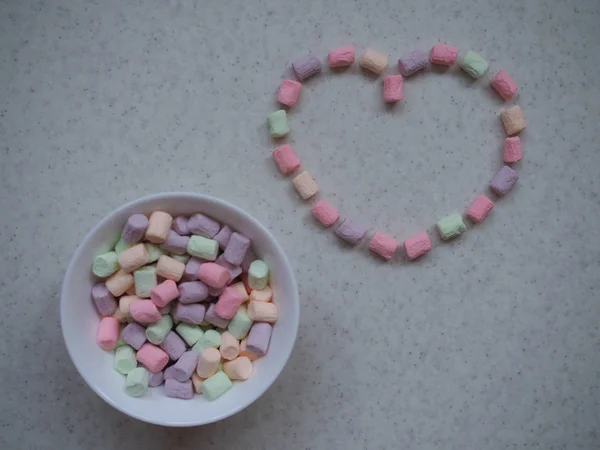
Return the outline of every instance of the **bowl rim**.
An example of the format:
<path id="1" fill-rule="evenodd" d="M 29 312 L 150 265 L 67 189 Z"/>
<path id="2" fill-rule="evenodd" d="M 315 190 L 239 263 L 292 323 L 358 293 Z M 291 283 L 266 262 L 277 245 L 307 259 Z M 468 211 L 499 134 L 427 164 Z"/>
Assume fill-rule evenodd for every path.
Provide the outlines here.
<path id="1" fill-rule="evenodd" d="M 79 374 L 85 382 L 97 395 L 114 408 L 128 416 L 147 423 L 171 427 L 189 427 L 203 425 L 217 422 L 233 415 L 249 406 L 257 400 L 271 387 L 287 364 L 296 342 L 298 333 L 300 313 L 298 287 L 293 268 L 281 246 L 272 233 L 255 218 L 239 207 L 227 201 L 208 195 L 185 191 L 173 191 L 147 195 L 128 202 L 113 210 L 102 218 L 85 236 L 80 242 L 72 256 L 66 269 L 62 284 L 60 298 L 60 323 L 62 337 L 70 359 Z M 162 200 L 185 197 L 189 199 L 199 199 L 218 204 L 222 207 L 231 209 L 238 215 L 244 216 L 252 222 L 273 241 L 275 251 L 279 253 L 283 262 L 285 271 L 290 274 L 294 289 L 291 307 L 296 319 L 292 330 L 293 334 L 292 344 L 284 355 L 284 361 L 280 369 L 272 373 L 272 380 L 263 388 L 255 391 L 255 395 L 249 397 L 248 401 L 242 402 L 229 410 L 208 420 L 171 423 L 164 421 L 153 420 L 127 410 L 105 394 L 82 373 L 81 369 L 73 355 L 65 334 L 65 329 L 63 325 L 66 321 L 65 313 L 67 292 L 67 288 L 71 283 L 72 274 L 77 260 L 81 258 L 85 243 L 91 239 L 112 217 L 138 204 L 155 200 Z"/>

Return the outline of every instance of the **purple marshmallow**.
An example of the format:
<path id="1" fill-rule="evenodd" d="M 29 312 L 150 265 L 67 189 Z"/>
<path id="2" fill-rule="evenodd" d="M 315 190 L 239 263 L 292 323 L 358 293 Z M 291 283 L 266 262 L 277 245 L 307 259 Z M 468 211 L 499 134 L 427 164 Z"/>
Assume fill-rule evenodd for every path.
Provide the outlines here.
<path id="1" fill-rule="evenodd" d="M 165 369 L 164 374 L 164 380 L 173 379 L 174 379 L 174 371 L 175 373 L 174 365 L 171 366 Z"/>
<path id="2" fill-rule="evenodd" d="M 103 316 L 109 316 L 113 314 L 116 310 L 118 306 L 116 299 L 114 297 L 106 287 L 104 283 L 98 283 L 92 287 L 91 294 L 92 299 L 99 314 Z"/>
<path id="3" fill-rule="evenodd" d="M 245 257 L 241 264 L 241 267 L 244 272 L 248 272 L 250 266 L 252 262 L 258 259 L 251 247 L 246 253 Z"/>
<path id="4" fill-rule="evenodd" d="M 163 341 L 159 346 L 161 349 L 167 353 L 170 359 L 175 361 L 179 359 L 186 350 L 186 345 L 184 341 L 174 332 L 170 331 L 167 335 Z"/>
<path id="5" fill-rule="evenodd" d="M 518 179 L 518 175 L 516 171 L 511 168 L 507 166 L 504 166 L 496 173 L 491 182 L 490 188 L 493 192 L 499 196 L 503 196 L 509 192 L 516 183 Z"/>
<path id="6" fill-rule="evenodd" d="M 194 394 L 191 379 L 184 382 L 180 382 L 175 379 L 167 379 L 165 382 L 165 386 L 164 390 L 167 397 L 183 399 L 191 399 Z"/>
<path id="7" fill-rule="evenodd" d="M 179 302 L 183 304 L 188 304 L 200 302 L 206 300 L 209 294 L 209 290 L 207 285 L 200 281 L 192 281 L 179 284 Z"/>
<path id="8" fill-rule="evenodd" d="M 155 387 L 161 385 L 164 380 L 164 376 L 163 371 L 162 371 L 155 373 L 150 373 L 149 371 L 149 381 L 148 386 L 151 387 Z"/>
<path id="9" fill-rule="evenodd" d="M 399 68 L 401 74 L 406 77 L 411 75 L 427 67 L 429 60 L 429 56 L 426 51 L 420 50 L 413 50 L 413 51 L 402 57 L 398 60 L 398 64 Z"/>
<path id="10" fill-rule="evenodd" d="M 212 297 L 218 297 L 222 294 L 226 287 L 218 288 L 209 287 L 209 295 Z"/>
<path id="11" fill-rule="evenodd" d="M 144 343 L 146 342 L 145 329 L 141 326 L 135 323 L 130 323 L 122 330 L 122 337 L 125 342 L 136 350 L 139 350 Z"/>
<path id="12" fill-rule="evenodd" d="M 224 319 L 218 316 L 214 310 L 216 304 L 213 303 L 209 305 L 208 309 L 205 314 L 204 319 L 205 322 L 214 326 L 222 329 L 226 329 L 229 323 L 229 320 Z"/>
<path id="13" fill-rule="evenodd" d="M 169 230 L 168 233 L 167 238 L 163 244 L 161 245 L 161 249 L 176 255 L 182 255 L 186 253 L 187 249 L 187 245 L 189 240 L 189 236 L 182 236 L 173 230 Z"/>
<path id="14" fill-rule="evenodd" d="M 198 279 L 197 276 L 198 270 L 200 266 L 204 261 L 198 258 L 193 257 L 188 260 L 186 264 L 182 278 L 187 281 L 193 281 Z"/>
<path id="15" fill-rule="evenodd" d="M 199 354 L 193 350 L 189 350 L 184 353 L 179 359 L 170 369 L 174 369 L 172 371 L 173 378 L 180 382 L 184 382 L 190 379 L 198 363 L 199 358 Z"/>
<path id="16" fill-rule="evenodd" d="M 226 225 L 224 225 L 217 234 L 216 236 L 215 234 L 214 240 L 218 242 L 221 249 L 225 249 L 226 248 L 232 233 L 232 231 L 230 227 Z"/>
<path id="17" fill-rule="evenodd" d="M 242 262 L 247 252 L 250 247 L 250 240 L 245 236 L 237 232 L 233 232 L 223 255 L 225 259 L 230 263 L 238 267 Z"/>
<path id="18" fill-rule="evenodd" d="M 247 339 L 247 350 L 259 356 L 263 356 L 267 353 L 272 333 L 272 326 L 268 323 L 261 322 L 259 323 L 254 323 L 249 332 Z"/>
<path id="19" fill-rule="evenodd" d="M 149 223 L 148 219 L 145 215 L 141 214 L 135 214 L 129 217 L 122 231 L 121 238 L 125 243 L 133 244 L 139 242 L 143 237 L 145 233 Z"/>
<path id="20" fill-rule="evenodd" d="M 239 276 L 242 272 L 242 271 L 241 267 L 237 266 L 230 263 L 225 259 L 224 255 L 220 255 L 215 261 L 216 264 L 229 270 L 230 274 L 230 282 Z M 210 294 L 213 295 L 215 294 Z"/>
<path id="21" fill-rule="evenodd" d="M 335 232 L 335 234 L 344 240 L 352 244 L 356 244 L 363 238 L 366 233 L 367 229 L 359 223 L 353 220 L 345 217 Z"/>
<path id="22" fill-rule="evenodd" d="M 198 213 L 190 217 L 188 224 L 188 228 L 189 232 L 195 235 L 198 235 L 209 238 L 214 238 L 217 234 L 220 231 L 221 227 L 219 223 L 213 219 L 207 216 Z"/>
<path id="23" fill-rule="evenodd" d="M 301 81 L 320 72 L 321 70 L 321 63 L 319 59 L 312 55 L 308 55 L 297 59 L 292 63 L 292 67 L 296 77 L 300 81 Z"/>
<path id="24" fill-rule="evenodd" d="M 189 219 L 187 217 L 183 216 L 178 216 L 174 218 L 171 228 L 177 233 L 182 236 L 186 236 L 189 235 L 188 224 Z"/>
<path id="25" fill-rule="evenodd" d="M 206 308 L 203 304 L 193 303 L 195 304 L 185 304 L 177 302 L 172 313 L 172 317 L 175 321 L 188 323 L 197 325 L 203 322 L 205 314 Z"/>

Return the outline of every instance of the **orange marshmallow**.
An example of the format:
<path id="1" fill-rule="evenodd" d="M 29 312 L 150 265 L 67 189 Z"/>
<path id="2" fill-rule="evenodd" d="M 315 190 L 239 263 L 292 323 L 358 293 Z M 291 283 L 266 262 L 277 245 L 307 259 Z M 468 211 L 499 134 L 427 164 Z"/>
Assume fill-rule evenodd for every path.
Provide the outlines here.
<path id="1" fill-rule="evenodd" d="M 192 382 L 194 390 L 196 394 L 202 394 L 201 387 L 204 380 L 203 378 L 202 378 L 194 372 L 192 375 Z"/>
<path id="2" fill-rule="evenodd" d="M 207 285 L 214 288 L 219 289 L 223 288 L 228 282 L 230 277 L 230 273 L 228 269 L 215 263 L 209 262 L 201 264 L 198 270 L 197 276 L 199 280 L 203 282 Z"/>
<path id="3" fill-rule="evenodd" d="M 243 282 L 237 282 L 239 283 L 232 284 L 230 287 L 237 290 L 242 296 L 244 296 L 245 301 L 247 301 L 249 298 L 248 291 L 247 293 L 246 288 Z"/>
<path id="4" fill-rule="evenodd" d="M 137 244 L 124 251 L 120 254 L 118 258 L 118 262 L 121 268 L 127 272 L 132 272 L 146 264 L 150 261 L 150 257 L 146 248 L 145 244 Z"/>
<path id="5" fill-rule="evenodd" d="M 272 292 L 271 287 L 267 285 L 264 289 L 258 290 L 253 290 L 250 294 L 249 298 L 252 303 L 252 301 L 265 302 L 270 302 L 272 298 Z"/>
<path id="6" fill-rule="evenodd" d="M 146 229 L 145 239 L 152 243 L 159 244 L 164 243 L 167 237 L 172 224 L 173 219 L 172 216 L 165 212 L 159 211 L 155 211 L 150 216 L 147 231 Z"/>
<path id="7" fill-rule="evenodd" d="M 119 305 L 118 309 L 119 313 L 119 317 L 123 317 L 125 321 L 131 319 L 131 315 L 130 310 L 131 306 L 133 303 L 141 300 L 141 298 L 132 294 L 131 296 L 124 296 L 119 299 Z"/>
<path id="8" fill-rule="evenodd" d="M 130 288 L 134 285 L 134 277 L 129 273 L 121 269 L 114 274 L 106 280 L 105 284 L 107 288 L 112 295 L 116 297 L 120 296 L 126 292 Z"/>
<path id="9" fill-rule="evenodd" d="M 97 331 L 96 338 L 98 346 L 104 350 L 113 350 L 115 347 L 119 339 L 120 327 L 120 323 L 116 318 L 112 317 L 104 317 L 100 322 Z"/>
<path id="10" fill-rule="evenodd" d="M 152 373 L 158 373 L 166 366 L 169 360 L 169 356 L 161 348 L 149 343 L 144 343 L 138 351 L 135 358 Z"/>
<path id="11" fill-rule="evenodd" d="M 276 305 L 273 303 L 262 302 L 256 301 L 251 301 L 248 305 L 247 309 L 248 317 L 255 322 L 261 322 L 274 323 L 277 319 L 278 314 Z"/>
<path id="12" fill-rule="evenodd" d="M 141 300 L 133 302 L 130 307 L 130 313 L 132 318 L 136 321 L 142 323 L 154 323 L 160 320 L 162 316 L 159 311 L 157 307 L 152 300 Z"/>
<path id="13" fill-rule="evenodd" d="M 226 331 L 221 334 L 220 351 L 222 357 L 226 360 L 232 360 L 236 358 L 239 354 L 239 340 L 228 331 Z"/>
<path id="14" fill-rule="evenodd" d="M 253 369 L 253 365 L 251 361 L 248 357 L 239 357 L 231 361 L 225 362 L 223 365 L 223 370 L 226 375 L 232 380 L 247 380 L 251 376 Z"/>
<path id="15" fill-rule="evenodd" d="M 315 195 L 319 191 L 318 185 L 314 179 L 308 171 L 303 171 L 292 179 L 292 183 L 294 187 L 301 197 L 305 200 Z"/>
<path id="16" fill-rule="evenodd" d="M 158 260 L 156 268 L 156 274 L 161 277 L 175 281 L 179 281 L 182 277 L 185 269 L 185 264 L 170 257 L 165 255 L 161 255 Z"/>
<path id="17" fill-rule="evenodd" d="M 199 359 L 196 370 L 196 374 L 200 377 L 206 379 L 213 375 L 217 372 L 219 364 L 221 360 L 221 356 L 220 351 L 213 347 L 203 350 L 199 357 Z"/>

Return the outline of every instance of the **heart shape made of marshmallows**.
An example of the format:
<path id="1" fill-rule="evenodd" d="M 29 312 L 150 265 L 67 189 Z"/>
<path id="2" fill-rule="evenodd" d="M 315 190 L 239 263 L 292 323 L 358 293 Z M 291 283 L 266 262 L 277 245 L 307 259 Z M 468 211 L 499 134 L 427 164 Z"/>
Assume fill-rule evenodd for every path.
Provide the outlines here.
<path id="1" fill-rule="evenodd" d="M 489 64 L 477 53 L 469 51 L 459 57 L 459 49 L 445 44 L 437 44 L 428 53 L 422 50 L 413 50 L 398 60 L 399 74 L 385 75 L 383 81 L 383 101 L 389 104 L 400 102 L 403 97 L 404 77 L 408 77 L 432 65 L 449 67 L 457 63 L 471 78 L 478 79 L 488 74 Z M 506 134 L 503 159 L 505 164 L 492 178 L 489 188 L 497 200 L 507 194 L 517 182 L 519 174 L 510 166 L 522 159 L 522 146 L 518 134 L 527 127 L 521 108 L 516 105 L 501 111 L 500 116 Z M 283 139 L 289 132 L 288 111 L 296 104 L 302 89 L 301 82 L 320 73 L 322 69 L 321 61 L 315 55 L 309 55 L 293 61 L 292 69 L 297 80 L 282 80 L 278 91 L 277 100 L 285 109 L 280 109 L 269 114 L 267 120 L 271 137 L 277 140 Z M 301 198 L 308 201 L 315 198 L 319 190 L 318 184 L 307 170 L 301 170 L 301 162 L 291 146 L 284 144 L 273 149 L 272 155 L 275 163 L 283 175 L 293 175 L 292 183 Z M 349 217 L 341 217 L 337 209 L 321 197 L 312 205 L 311 210 L 315 218 L 326 228 L 333 227 L 336 223 L 335 235 L 352 245 L 358 244 L 367 234 L 368 228 Z M 376 230 L 370 240 L 368 248 L 386 260 L 391 260 L 400 243 L 384 231 Z M 436 226 L 442 241 L 457 237 L 467 230 L 462 214 L 454 213 L 437 221 Z M 432 247 L 429 235 L 424 231 L 403 240 L 403 246 L 407 260 L 414 260 L 427 253 Z M 358 61 L 361 68 L 377 77 L 383 74 L 388 66 L 388 57 L 372 49 L 367 49 Z M 466 217 L 474 224 L 482 222 L 495 205 L 484 193 L 476 196 L 465 212 Z M 328 54 L 327 63 L 331 69 L 349 68 L 355 62 L 355 46 L 348 45 L 334 49 Z M 505 101 L 512 99 L 517 90 L 517 85 L 507 73 L 500 69 L 490 81 L 491 88 Z"/>

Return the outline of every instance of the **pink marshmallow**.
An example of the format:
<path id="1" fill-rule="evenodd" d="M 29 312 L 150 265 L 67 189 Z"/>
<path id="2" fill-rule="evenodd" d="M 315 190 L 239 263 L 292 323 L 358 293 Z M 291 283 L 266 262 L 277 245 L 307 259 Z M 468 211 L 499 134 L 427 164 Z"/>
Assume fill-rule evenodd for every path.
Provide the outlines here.
<path id="1" fill-rule="evenodd" d="M 431 242 L 426 232 L 422 232 L 404 241 L 403 245 L 405 249 L 406 254 L 409 260 L 413 260 L 419 257 L 428 252 L 431 248 Z"/>
<path id="2" fill-rule="evenodd" d="M 385 103 L 393 103 L 401 101 L 403 96 L 403 79 L 402 75 L 389 75 L 384 78 L 384 88 L 383 93 Z"/>
<path id="3" fill-rule="evenodd" d="M 155 304 L 152 300 L 139 300 L 130 305 L 130 313 L 133 319 L 138 322 L 143 323 L 154 323 L 160 320 L 162 316 L 161 316 L 160 312 Z"/>
<path id="4" fill-rule="evenodd" d="M 299 97 L 301 90 L 302 86 L 299 82 L 292 80 L 283 80 L 280 85 L 277 97 L 278 102 L 286 106 L 291 107 L 295 105 Z"/>
<path id="5" fill-rule="evenodd" d="M 380 231 L 377 231 L 371 241 L 369 245 L 369 249 L 378 254 L 387 260 L 391 259 L 398 246 L 398 242 L 391 237 Z"/>
<path id="6" fill-rule="evenodd" d="M 470 205 L 467 209 L 466 213 L 470 220 L 475 223 L 479 223 L 483 221 L 486 217 L 489 212 L 493 209 L 494 203 L 488 198 L 484 195 L 478 195 Z"/>
<path id="7" fill-rule="evenodd" d="M 505 71 L 501 70 L 494 76 L 491 82 L 492 88 L 505 100 L 512 98 L 516 92 L 518 88 L 517 84 L 511 78 Z"/>
<path id="8" fill-rule="evenodd" d="M 152 373 L 158 373 L 165 367 L 169 360 L 169 356 L 165 352 L 155 345 L 146 342 L 138 351 L 136 355 L 136 359 Z"/>
<path id="9" fill-rule="evenodd" d="M 300 161 L 290 145 L 285 144 L 273 150 L 272 155 L 275 162 L 281 172 L 286 175 L 298 169 L 301 165 Z"/>
<path id="10" fill-rule="evenodd" d="M 120 325 L 119 321 L 115 318 L 109 316 L 102 319 L 97 329 L 96 339 L 98 346 L 104 350 L 113 350 L 115 347 L 119 339 Z"/>
<path id="11" fill-rule="evenodd" d="M 430 62 L 433 64 L 448 66 L 453 65 L 459 53 L 458 49 L 452 46 L 443 44 L 439 44 L 432 47 L 430 54 Z"/>
<path id="12" fill-rule="evenodd" d="M 523 156 L 520 138 L 517 136 L 513 137 L 508 137 L 505 139 L 504 154 L 504 162 L 509 163 L 517 162 L 521 160 Z"/>
<path id="13" fill-rule="evenodd" d="M 219 289 L 223 288 L 228 282 L 230 277 L 230 273 L 228 269 L 221 266 L 215 263 L 208 262 L 200 265 L 197 276 L 199 280 L 203 282 L 210 287 L 214 288 Z"/>
<path id="14" fill-rule="evenodd" d="M 347 67 L 353 64 L 355 59 L 355 47 L 352 45 L 348 45 L 339 47 L 329 52 L 328 57 L 328 66 L 331 68 L 336 68 Z"/>
<path id="15" fill-rule="evenodd" d="M 151 289 L 150 294 L 151 299 L 154 304 L 160 308 L 167 306 L 169 303 L 179 297 L 180 293 L 176 283 L 172 280 L 165 280 L 165 281 L 156 286 Z"/>
<path id="16" fill-rule="evenodd" d="M 319 200 L 319 201 L 315 203 L 311 209 L 311 211 L 315 218 L 320 222 L 326 227 L 329 227 L 336 223 L 340 216 L 338 211 L 332 206 L 323 200 Z"/>
<path id="17" fill-rule="evenodd" d="M 246 299 L 237 289 L 231 287 L 227 287 L 224 291 L 219 298 L 220 299 L 216 302 L 214 312 L 220 317 L 224 319 L 232 319 L 236 313 L 239 308 Z"/>

